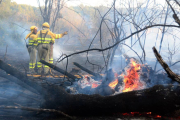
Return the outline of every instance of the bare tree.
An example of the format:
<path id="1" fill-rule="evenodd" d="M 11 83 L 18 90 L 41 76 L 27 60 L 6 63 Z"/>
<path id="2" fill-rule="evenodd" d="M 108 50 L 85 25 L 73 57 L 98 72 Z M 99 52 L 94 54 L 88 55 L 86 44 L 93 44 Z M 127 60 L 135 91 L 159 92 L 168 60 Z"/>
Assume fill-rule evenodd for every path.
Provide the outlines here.
<path id="1" fill-rule="evenodd" d="M 116 48 L 120 48 L 121 50 L 122 51 L 118 53 L 121 55 L 129 51 L 138 57 L 141 63 L 145 63 L 146 61 L 146 53 L 147 51 L 146 46 L 150 45 L 146 43 L 148 39 L 147 31 L 151 28 L 155 28 L 157 32 L 156 35 L 159 36 L 159 29 L 162 29 L 163 33 L 161 39 L 160 38 L 159 40 L 157 36 L 158 43 L 160 40 L 159 50 L 160 52 L 163 47 L 163 45 L 164 35 L 168 33 L 168 35 L 175 36 L 179 39 L 175 34 L 169 31 L 173 30 L 177 31 L 179 27 L 175 24 L 178 20 L 174 22 L 172 18 L 172 11 L 169 9 L 167 4 L 164 5 L 156 4 L 156 1 L 153 1 L 147 0 L 143 2 L 139 3 L 138 0 L 123 0 L 119 2 L 118 0 L 114 0 L 114 1 L 111 6 L 103 16 L 99 11 L 100 18 L 101 16 L 101 20 L 98 31 L 97 32 L 94 37 L 88 50 L 81 51 L 76 53 L 73 53 L 65 57 L 66 58 L 76 54 L 97 50 L 101 52 L 103 57 L 104 62 L 104 66 L 98 65 L 89 61 L 93 66 L 95 65 L 99 66 L 103 69 L 107 70 L 111 67 L 114 60 L 114 57 L 118 49 Z M 101 26 L 106 26 L 107 30 L 108 29 L 111 36 L 111 37 L 112 38 L 107 40 L 103 39 L 103 35 L 102 32 L 105 28 Z M 93 42 L 97 37 L 99 33 L 99 38 L 100 48 L 91 48 Z M 104 43 L 109 43 L 108 45 L 102 44 Z M 142 55 L 138 54 L 142 51 Z M 120 7 L 118 6 L 117 8 L 117 5 L 121 5 Z M 64 58 L 60 60 L 61 62 Z M 108 51 L 109 52 L 104 52 L 104 51 Z"/>
<path id="2" fill-rule="evenodd" d="M 168 58 L 169 66 L 172 66 L 173 62 L 173 56 L 174 56 L 178 53 L 179 49 L 179 46 L 176 45 L 176 40 L 174 40 L 174 43 L 172 48 L 171 50 L 170 46 L 168 42 Z"/>
<path id="3" fill-rule="evenodd" d="M 45 5 L 41 6 L 40 1 L 41 0 L 37 0 L 37 1 L 39 5 L 39 7 L 41 14 L 42 17 L 44 22 L 46 22 L 50 23 L 51 29 L 53 31 L 54 31 L 56 20 L 57 22 L 57 19 L 62 17 L 60 14 L 60 10 L 62 9 L 64 4 L 64 0 L 44 0 L 46 1 L 42 3 Z"/>

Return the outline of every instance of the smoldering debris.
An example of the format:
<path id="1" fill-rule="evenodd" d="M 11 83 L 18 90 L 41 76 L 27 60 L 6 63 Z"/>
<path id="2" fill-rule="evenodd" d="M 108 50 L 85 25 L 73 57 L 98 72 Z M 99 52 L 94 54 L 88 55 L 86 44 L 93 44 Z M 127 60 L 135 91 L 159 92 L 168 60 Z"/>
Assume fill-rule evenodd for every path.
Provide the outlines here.
<path id="1" fill-rule="evenodd" d="M 90 95 L 95 94 L 105 95 L 105 96 L 109 95 L 113 95 L 131 91 L 138 90 L 146 89 L 152 87 L 156 85 L 169 84 L 176 84 L 178 83 L 173 81 L 169 78 L 168 78 L 167 74 L 163 73 L 155 73 L 152 68 L 148 65 L 147 64 L 143 64 L 137 63 L 139 62 L 134 59 L 130 59 L 129 63 L 121 72 L 117 73 L 118 72 L 114 71 L 111 69 L 104 74 L 102 75 L 102 79 L 97 78 L 94 76 L 89 75 L 85 75 L 77 82 L 73 82 L 75 83 L 71 86 L 68 86 L 67 89 L 68 92 L 72 94 L 86 94 Z"/>

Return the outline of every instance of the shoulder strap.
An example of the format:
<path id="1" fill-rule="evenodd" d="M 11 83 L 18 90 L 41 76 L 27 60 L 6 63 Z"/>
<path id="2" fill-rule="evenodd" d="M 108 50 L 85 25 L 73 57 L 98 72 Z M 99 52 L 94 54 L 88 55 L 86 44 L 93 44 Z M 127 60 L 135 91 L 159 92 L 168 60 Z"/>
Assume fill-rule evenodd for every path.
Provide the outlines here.
<path id="1" fill-rule="evenodd" d="M 44 38 L 47 36 L 48 32 L 48 30 L 45 34 Z"/>
<path id="2" fill-rule="evenodd" d="M 48 31 L 45 33 L 44 40 L 42 40 L 42 30 L 40 31 L 41 43 L 43 42 L 41 41 L 45 41 L 45 39 L 48 33 Z"/>
<path id="3" fill-rule="evenodd" d="M 40 31 L 41 42 L 42 44 L 42 31 Z"/>

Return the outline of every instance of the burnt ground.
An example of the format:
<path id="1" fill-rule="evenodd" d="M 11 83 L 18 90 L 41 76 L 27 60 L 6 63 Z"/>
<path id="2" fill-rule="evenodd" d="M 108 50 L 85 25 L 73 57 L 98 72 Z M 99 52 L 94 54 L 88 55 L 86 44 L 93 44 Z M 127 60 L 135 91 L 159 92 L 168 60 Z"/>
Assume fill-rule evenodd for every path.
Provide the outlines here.
<path id="1" fill-rule="evenodd" d="M 15 106 L 21 105 L 26 107 L 39 108 L 43 101 L 43 97 L 42 99 L 41 95 L 35 94 L 18 85 L 13 82 L 8 80 L 8 79 L 2 77 L 0 77 L 0 105 Z M 58 114 L 40 113 L 16 109 L 0 109 L 0 119 L 7 120 L 34 120 L 67 120 L 68 118 L 62 116 L 56 115 Z M 0 59 L 4 60 L 7 63 L 16 68 L 20 71 L 24 73 L 28 70 L 28 57 L 27 52 L 26 52 L 22 50 L 18 50 L 18 52 L 6 53 L 4 49 L 0 49 Z M 129 120 L 130 119 L 135 120 L 140 119 L 145 120 L 150 119 L 148 120 L 157 119 L 161 119 L 155 116 L 157 115 L 148 115 L 141 113 L 139 113 L 135 115 L 130 113 L 126 114 L 115 114 L 110 116 L 103 115 L 99 116 L 90 116 L 86 117 L 86 116 L 81 117 L 75 116 L 79 120 L 120 120 L 125 119 Z M 0 75 L 6 75 L 5 71 L 0 70 Z M 56 75 L 59 75 L 59 73 L 54 71 L 53 73 Z M 17 79 L 9 75 L 10 77 L 9 79 Z M 70 67 L 69 71 L 70 71 L 72 67 L 70 64 Z M 162 118 L 165 119 L 171 119 L 169 118 Z M 74 59 L 73 59 L 73 60 L 77 61 Z"/>

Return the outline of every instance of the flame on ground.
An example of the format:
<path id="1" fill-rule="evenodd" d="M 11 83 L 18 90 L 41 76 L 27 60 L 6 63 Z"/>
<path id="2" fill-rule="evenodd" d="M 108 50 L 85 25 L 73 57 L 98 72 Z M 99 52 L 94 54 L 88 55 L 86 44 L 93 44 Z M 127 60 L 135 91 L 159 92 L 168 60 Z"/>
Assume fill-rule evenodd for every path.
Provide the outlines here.
<path id="1" fill-rule="evenodd" d="M 134 91 L 132 90 L 137 90 L 143 86 L 145 85 L 140 81 L 139 77 L 140 78 L 138 71 L 141 69 L 140 64 L 138 64 L 134 61 L 131 59 L 130 67 L 131 68 L 127 69 L 126 73 L 127 71 L 127 75 L 124 76 L 124 81 L 123 79 L 124 85 L 124 86 L 123 92 Z"/>

